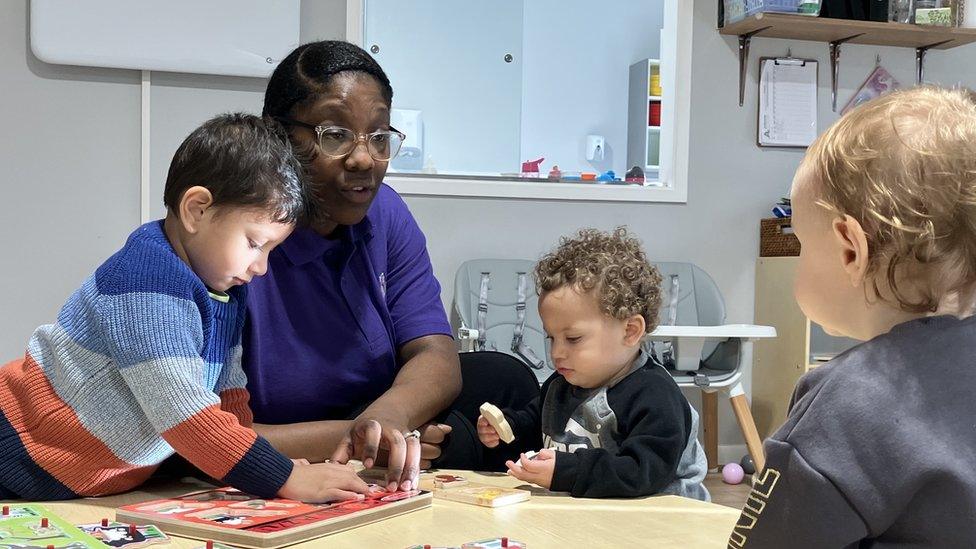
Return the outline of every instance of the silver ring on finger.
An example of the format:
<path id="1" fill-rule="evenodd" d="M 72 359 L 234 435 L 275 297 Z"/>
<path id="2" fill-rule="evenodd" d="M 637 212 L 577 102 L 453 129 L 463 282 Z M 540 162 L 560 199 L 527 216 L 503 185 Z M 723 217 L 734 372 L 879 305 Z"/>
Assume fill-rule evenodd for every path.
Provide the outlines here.
<path id="1" fill-rule="evenodd" d="M 418 430 L 414 430 L 403 434 L 404 439 L 415 438 L 419 439 L 421 435 L 419 431 Z"/>

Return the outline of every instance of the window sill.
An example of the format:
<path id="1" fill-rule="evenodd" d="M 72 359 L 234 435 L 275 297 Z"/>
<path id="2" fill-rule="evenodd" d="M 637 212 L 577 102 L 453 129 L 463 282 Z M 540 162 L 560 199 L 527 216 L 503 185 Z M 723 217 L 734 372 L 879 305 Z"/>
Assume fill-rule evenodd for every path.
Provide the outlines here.
<path id="1" fill-rule="evenodd" d="M 407 175 L 390 173 L 384 181 L 402 195 L 410 196 L 462 197 L 517 199 L 541 199 L 545 200 L 668 203 L 686 203 L 686 195 L 671 187 L 603 184 L 597 183 L 550 182 L 545 179 L 524 179 L 518 180 L 442 175 Z"/>

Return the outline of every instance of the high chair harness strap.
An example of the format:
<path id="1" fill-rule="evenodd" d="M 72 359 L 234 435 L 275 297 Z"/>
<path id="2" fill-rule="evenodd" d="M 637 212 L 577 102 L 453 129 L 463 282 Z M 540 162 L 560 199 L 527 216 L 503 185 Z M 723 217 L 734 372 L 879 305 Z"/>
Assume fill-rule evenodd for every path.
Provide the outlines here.
<path id="1" fill-rule="evenodd" d="M 668 326 L 674 326 L 676 322 L 679 288 L 679 275 L 671 275 L 670 301 L 668 312 Z M 662 362 L 666 368 L 673 369 L 676 365 L 673 346 L 673 342 L 669 340 L 663 342 L 662 347 Z"/>
<path id="2" fill-rule="evenodd" d="M 525 325 L 526 307 L 526 291 L 527 281 L 525 272 L 518 272 L 517 300 L 516 309 L 517 315 L 517 319 L 512 342 L 512 350 L 534 369 L 541 369 L 545 366 L 545 362 L 538 357 L 524 341 L 523 337 Z"/>
<path id="3" fill-rule="evenodd" d="M 490 273 L 482 271 L 481 275 L 477 318 L 478 338 L 477 351 L 484 351 L 486 347 L 487 325 L 488 297 Z"/>

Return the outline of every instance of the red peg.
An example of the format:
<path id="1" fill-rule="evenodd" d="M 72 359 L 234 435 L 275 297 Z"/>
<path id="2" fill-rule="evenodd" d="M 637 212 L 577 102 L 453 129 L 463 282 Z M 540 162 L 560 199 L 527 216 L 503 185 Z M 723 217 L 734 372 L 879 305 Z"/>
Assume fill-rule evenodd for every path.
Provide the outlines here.
<path id="1" fill-rule="evenodd" d="M 109 523 L 108 519 L 106 518 L 102 518 L 101 521 L 101 526 L 104 527 L 108 527 Z"/>
<path id="2" fill-rule="evenodd" d="M 130 524 L 129 527 L 129 534 L 134 537 L 137 533 L 137 526 L 134 524 Z"/>
<path id="3" fill-rule="evenodd" d="M 4 505 L 2 508 L 2 515 L 4 516 L 8 516 L 10 513 L 10 509 L 8 505 Z"/>
<path id="4" fill-rule="evenodd" d="M 49 521 L 47 517 L 42 517 L 41 519 L 41 523 L 40 523 L 42 528 L 47 528 L 49 525 Z"/>
<path id="5" fill-rule="evenodd" d="M 501 540 L 501 547 L 505 548 L 509 547 L 509 541 L 507 537 L 503 537 Z"/>
<path id="6" fill-rule="evenodd" d="M 212 540 L 207 540 L 206 543 L 206 549 L 214 549 L 214 541 Z"/>
<path id="7" fill-rule="evenodd" d="M 51 544 L 49 544 L 48 546 L 47 544 L 47 549 L 55 549 L 55 545 Z"/>

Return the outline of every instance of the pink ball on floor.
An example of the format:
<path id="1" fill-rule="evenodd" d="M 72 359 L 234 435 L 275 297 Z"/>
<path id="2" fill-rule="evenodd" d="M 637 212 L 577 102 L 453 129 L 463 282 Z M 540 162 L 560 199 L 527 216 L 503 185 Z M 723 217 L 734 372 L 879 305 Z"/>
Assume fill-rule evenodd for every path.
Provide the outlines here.
<path id="1" fill-rule="evenodd" d="M 727 463 L 722 469 L 722 478 L 725 483 L 733 485 L 738 485 L 743 481 L 744 475 L 744 470 L 738 463 Z"/>

